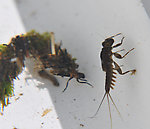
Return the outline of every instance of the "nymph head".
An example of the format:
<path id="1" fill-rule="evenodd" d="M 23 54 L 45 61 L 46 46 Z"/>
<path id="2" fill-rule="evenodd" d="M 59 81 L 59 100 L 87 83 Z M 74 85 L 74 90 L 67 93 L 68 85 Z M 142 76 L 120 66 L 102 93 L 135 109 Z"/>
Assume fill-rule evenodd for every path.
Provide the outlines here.
<path id="1" fill-rule="evenodd" d="M 76 79 L 78 83 L 83 83 L 88 84 L 88 85 L 93 87 L 90 83 L 89 84 L 85 78 L 85 77 L 84 73 L 76 72 L 77 73 L 73 74 L 72 75 L 68 80 L 66 84 L 66 86 L 64 90 L 63 91 L 63 92 L 67 89 L 69 82 L 71 79 L 76 78 Z"/>
<path id="2" fill-rule="evenodd" d="M 85 77 L 84 73 L 82 73 L 78 72 L 77 75 L 77 79 L 84 79 Z"/>
<path id="3" fill-rule="evenodd" d="M 111 47 L 113 45 L 114 41 L 115 40 L 111 38 L 107 38 L 107 40 L 106 38 L 104 42 L 102 42 L 102 46 L 105 47 Z"/>

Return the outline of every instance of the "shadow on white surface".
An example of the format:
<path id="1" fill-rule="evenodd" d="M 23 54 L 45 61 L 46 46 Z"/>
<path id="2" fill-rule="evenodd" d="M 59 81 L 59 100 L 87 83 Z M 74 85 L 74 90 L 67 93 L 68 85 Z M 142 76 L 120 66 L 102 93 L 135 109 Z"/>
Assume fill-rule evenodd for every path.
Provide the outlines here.
<path id="1" fill-rule="evenodd" d="M 150 1 L 148 0 L 142 0 L 143 5 L 149 17 L 150 17 Z"/>
<path id="2" fill-rule="evenodd" d="M 34 29 L 40 32 L 51 31 L 55 32 L 56 38 L 56 42 L 62 40 L 63 45 L 62 46 L 63 48 L 67 48 L 68 52 L 74 57 L 76 58 L 79 65 L 79 71 L 84 72 L 87 79 L 92 84 L 96 87 L 97 85 L 102 84 L 102 92 L 104 87 L 103 85 L 104 79 L 103 73 L 100 73 L 101 67 L 100 69 L 99 53 L 100 49 L 99 40 L 100 38 L 98 34 L 95 36 L 98 36 L 97 40 L 93 33 L 89 31 L 90 26 L 88 24 L 84 26 L 83 21 L 82 12 L 88 19 L 90 18 L 86 12 L 81 8 L 76 7 L 78 3 L 71 1 L 67 1 L 59 3 L 59 1 L 51 1 L 45 0 L 41 2 L 40 0 L 25 1 L 17 0 L 16 3 L 17 8 L 24 25 L 26 31 Z M 95 103 L 98 102 L 99 104 L 99 100 L 95 100 L 95 97 L 97 97 L 94 92 L 95 89 L 85 84 L 80 84 L 74 79 L 70 81 L 68 89 L 63 93 L 62 92 L 65 87 L 68 78 L 64 78 L 58 77 L 60 83 L 60 87 L 54 87 L 51 82 L 44 80 L 45 84 L 39 85 L 36 86 L 41 89 L 47 89 L 54 106 L 54 110 L 56 110 L 57 116 L 52 116 L 56 118 L 54 122 L 59 120 L 61 125 L 61 129 L 71 129 L 84 128 L 88 129 L 93 128 L 98 128 L 99 121 L 96 122 L 98 123 L 92 122 L 96 120 L 88 118 L 95 113 L 98 105 Z M 95 41 L 91 40 L 91 36 L 95 38 Z M 54 123 L 54 127 L 51 122 L 51 127 L 56 128 Z M 44 122 L 48 124 L 49 119 Z M 89 126 L 90 122 L 94 125 Z M 96 79 L 101 80 L 96 82 L 95 84 Z M 71 8 L 75 6 L 75 10 Z M 44 125 L 43 128 L 47 128 Z M 58 120 L 56 119 L 58 115 Z M 66 5 L 66 8 L 63 6 Z"/>
<path id="3" fill-rule="evenodd" d="M 40 32 L 51 31 L 55 32 L 56 37 L 56 41 L 62 40 L 64 48 L 67 48 L 68 52 L 72 54 L 73 57 L 76 57 L 79 65 L 79 70 L 85 73 L 86 77 L 94 86 L 94 89 L 86 85 L 77 83 L 74 79 L 71 81 L 66 92 L 62 93 L 66 83 L 67 79 L 65 79 L 58 77 L 60 83 L 60 87 L 55 87 L 46 80 L 44 85 L 38 85 L 36 86 L 42 90 L 47 89 L 50 97 L 55 108 L 57 116 L 53 115 L 52 120 L 48 119 L 44 119 L 45 124 L 40 128 L 56 128 L 56 123 L 60 123 L 57 129 L 78 129 L 82 128 L 89 129 L 110 128 L 110 121 L 108 113 L 107 101 L 105 100 L 99 113 L 96 118 L 90 119 L 89 117 L 93 115 L 97 109 L 100 101 L 104 93 L 104 74 L 101 69 L 99 57 L 99 53 L 101 48 L 101 42 L 107 37 L 117 33 L 121 32 L 127 36 L 122 47 L 128 50 L 134 47 L 137 48 L 123 61 L 117 61 L 125 66 L 122 68 L 125 70 L 136 68 L 139 70 L 135 77 L 128 75 L 122 77 L 118 77 L 116 87 L 114 91 L 111 94 L 123 117 L 124 121 L 121 120 L 111 104 L 113 123 L 113 128 L 118 129 L 122 128 L 123 129 L 140 129 L 149 127 L 149 122 L 144 120 L 150 116 L 147 116 L 149 109 L 148 108 L 143 100 L 143 96 L 145 93 L 144 88 L 148 88 L 145 84 L 147 78 L 143 76 L 150 69 L 144 70 L 140 68 L 144 65 L 140 62 L 147 62 L 143 58 L 145 50 L 148 50 L 147 41 L 145 38 L 149 34 L 142 35 L 148 27 L 141 3 L 135 0 L 131 1 L 124 1 L 116 0 L 112 1 L 106 0 L 105 1 L 99 0 L 84 0 L 80 1 L 68 0 L 63 1 L 55 0 L 25 0 L 27 1 L 19 0 L 15 0 L 17 8 L 23 23 L 25 30 L 27 31 L 34 29 Z M 144 27 L 138 17 L 142 18 Z M 117 42 L 121 41 L 119 36 Z M 142 84 L 143 89 L 139 88 Z M 32 120 L 36 121 L 36 117 Z M 146 43 L 141 45 L 141 42 Z M 141 33 L 137 32 L 140 30 Z M 59 122 L 55 121 L 59 120 Z"/>

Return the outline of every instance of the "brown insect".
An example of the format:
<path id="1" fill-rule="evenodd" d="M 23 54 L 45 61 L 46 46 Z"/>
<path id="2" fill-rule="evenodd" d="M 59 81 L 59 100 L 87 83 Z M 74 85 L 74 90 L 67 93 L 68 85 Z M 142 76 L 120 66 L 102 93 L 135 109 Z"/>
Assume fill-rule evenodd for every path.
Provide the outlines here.
<path id="1" fill-rule="evenodd" d="M 113 46 L 114 42 L 114 37 L 119 35 L 122 33 L 119 33 L 106 39 L 104 40 L 106 41 L 102 42 L 102 46 L 103 46 L 102 50 L 100 54 L 100 56 L 102 64 L 102 69 L 105 73 L 106 72 L 105 90 L 105 93 L 97 110 L 94 116 L 97 114 L 103 102 L 106 95 L 107 95 L 107 99 L 109 108 L 109 112 L 111 121 L 111 128 L 112 126 L 112 120 L 110 106 L 109 99 L 109 97 L 115 107 L 118 113 L 120 114 L 119 109 L 118 111 L 117 107 L 114 102 L 110 94 L 110 89 L 114 89 L 113 85 L 114 86 L 115 86 L 114 82 L 116 82 L 115 79 L 116 78 L 115 74 L 118 74 L 114 71 L 116 71 L 121 75 L 123 75 L 127 73 L 131 72 L 131 75 L 135 74 L 136 70 L 135 69 L 126 71 L 127 72 L 122 72 L 121 68 L 120 67 L 112 58 L 113 54 L 116 58 L 120 59 L 125 58 L 127 54 L 133 50 L 135 49 L 133 48 L 130 50 L 124 55 L 123 56 L 118 53 L 119 52 L 123 50 L 125 49 L 123 49 L 121 50 L 116 52 L 112 52 L 112 49 L 118 47 L 122 45 L 124 37 L 121 40 L 121 42 Z"/>
<path id="2" fill-rule="evenodd" d="M 55 76 L 68 77 L 69 77 L 68 82 L 67 80 L 66 86 L 63 92 L 66 90 L 71 79 L 75 78 L 76 79 L 78 83 L 84 83 L 89 85 L 92 86 L 86 79 L 84 73 L 79 72 L 78 67 L 80 66 L 76 63 L 76 59 L 71 56 L 72 55 L 67 52 L 67 49 L 63 48 L 61 48 L 61 43 L 56 45 L 55 41 L 54 34 L 53 32 L 50 33 L 46 32 L 42 34 L 35 32 L 37 31 L 31 30 L 33 31 L 28 32 L 25 34 L 18 35 L 12 38 L 10 42 L 7 44 L 0 44 L 0 103 L 2 104 L 1 109 L 2 113 L 4 108 L 4 107 L 8 105 L 9 103 L 9 98 L 14 95 L 14 87 L 13 83 L 14 79 L 19 79 L 18 76 L 22 71 L 23 67 L 27 67 L 29 72 L 30 71 L 35 75 L 37 75 L 43 78 L 50 80 L 55 86 L 59 86 L 59 83 Z"/>
<path id="3" fill-rule="evenodd" d="M 92 86 L 92 85 L 86 81 L 84 73 L 79 72 L 78 69 L 79 65 L 75 62 L 77 60 L 74 58 L 72 58 L 71 54 L 69 54 L 65 48 L 61 48 L 61 42 L 60 44 L 56 44 L 55 41 L 54 34 L 53 32 L 40 34 L 34 31 L 30 31 L 32 32 L 29 32 L 25 35 L 20 35 L 15 37 L 17 38 L 12 39 L 12 44 L 14 45 L 15 49 L 16 56 L 20 59 L 24 67 L 24 63 L 25 57 L 27 58 L 31 58 L 35 61 L 34 62 L 36 65 L 35 69 L 37 69 L 38 73 L 39 76 L 46 79 L 50 80 L 55 86 L 59 86 L 59 82 L 58 81 L 54 75 L 60 76 L 63 77 L 69 77 L 68 81 L 67 81 L 65 89 L 64 88 L 63 93 L 67 88 L 70 80 L 74 78 L 80 83 L 84 83 Z M 46 69 L 50 69 L 49 71 Z"/>

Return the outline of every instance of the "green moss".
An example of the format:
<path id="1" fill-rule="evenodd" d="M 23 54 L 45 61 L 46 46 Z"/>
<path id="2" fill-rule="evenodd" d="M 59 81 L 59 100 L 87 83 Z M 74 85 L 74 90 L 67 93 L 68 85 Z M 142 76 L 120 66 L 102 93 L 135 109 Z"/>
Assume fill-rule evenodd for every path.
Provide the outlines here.
<path id="1" fill-rule="evenodd" d="M 8 45 L 0 45 L 0 53 L 1 51 L 0 60 L 0 100 L 2 105 L 1 110 L 2 112 L 3 110 L 3 108 L 8 105 L 7 101 L 9 98 L 9 97 L 13 96 L 13 79 L 14 79 L 18 76 L 17 72 L 19 71 L 18 68 L 18 67 L 16 63 L 11 61 L 12 58 L 14 58 L 14 51 L 11 50 L 14 50 L 10 48 L 13 48 Z"/>
<path id="2" fill-rule="evenodd" d="M 7 46 L 3 44 L 0 44 L 0 52 L 4 53 L 6 48 L 7 48 Z"/>
<path id="3" fill-rule="evenodd" d="M 0 54 L 1 52 L 0 56 L 3 56 L 5 58 L 10 59 L 14 57 L 15 57 L 14 48 L 10 45 L 5 44 L 1 44 L 0 47 Z"/>
<path id="4" fill-rule="evenodd" d="M 33 30 L 24 35 L 23 36 L 28 43 L 29 41 L 29 50 L 31 54 L 32 52 L 33 56 L 36 52 L 38 55 L 44 55 L 49 53 L 49 51 L 50 53 L 49 48 L 50 50 L 49 45 L 51 41 L 51 34 L 47 32 L 46 32 L 42 34 L 38 33 Z"/>
<path id="5" fill-rule="evenodd" d="M 1 109 L 3 112 L 3 108 L 8 105 L 7 99 L 8 101 L 9 97 L 13 96 L 14 90 L 12 81 L 8 80 L 10 81 L 3 80 L 0 85 L 0 100 L 2 105 Z"/>
<path id="6" fill-rule="evenodd" d="M 21 73 L 23 66 L 24 68 L 24 63 L 25 57 L 29 57 L 31 56 L 35 58 L 38 58 L 41 63 L 42 61 L 41 66 L 44 71 L 47 68 L 52 68 L 51 73 L 52 74 L 64 77 L 70 77 L 72 73 L 72 75 L 77 76 L 78 72 L 77 67 L 78 69 L 78 64 L 75 63 L 76 59 L 77 58 L 72 58 L 71 54 L 68 53 L 66 48 L 62 49 L 60 44 L 55 44 L 55 54 L 51 52 L 51 47 L 52 40 L 54 37 L 53 33 L 46 32 L 42 34 L 39 33 L 33 30 L 25 34 L 14 36 L 16 37 L 12 38 L 9 44 L 1 44 L 0 47 L 0 100 L 2 104 L 2 108 L 7 105 L 6 100 L 10 99 L 8 98 L 12 96 L 13 96 L 13 92 L 14 88 L 13 87 L 13 83 L 14 79 L 16 79 L 19 73 Z"/>

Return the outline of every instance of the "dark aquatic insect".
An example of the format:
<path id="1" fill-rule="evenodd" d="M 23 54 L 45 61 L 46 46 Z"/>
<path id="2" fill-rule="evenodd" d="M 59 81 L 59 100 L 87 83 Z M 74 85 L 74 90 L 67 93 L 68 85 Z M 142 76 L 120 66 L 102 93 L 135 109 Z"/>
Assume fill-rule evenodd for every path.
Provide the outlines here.
<path id="1" fill-rule="evenodd" d="M 74 78 L 78 81 L 77 82 L 81 83 L 85 83 L 91 86 L 92 86 L 90 83 L 89 84 L 85 78 L 85 77 L 84 73 L 78 72 L 78 70 L 77 70 L 79 66 L 79 65 L 75 63 L 75 61 L 76 59 L 71 57 L 71 56 L 67 51 L 66 49 L 61 49 L 61 46 L 55 45 L 56 54 L 54 55 L 50 54 L 45 56 L 41 56 L 41 61 L 42 61 L 45 68 L 53 68 L 49 71 L 54 75 L 55 75 L 63 77 L 69 77 L 68 81 L 67 81 L 65 89 L 64 88 L 63 93 L 67 88 L 70 80 Z"/>
<path id="2" fill-rule="evenodd" d="M 67 81 L 65 89 L 62 91 L 65 91 L 68 86 L 69 81 L 74 78 L 80 83 L 84 83 L 93 86 L 89 83 L 88 83 L 85 77 L 84 73 L 79 72 L 78 69 L 79 65 L 75 62 L 77 60 L 71 56 L 67 51 L 67 49 L 63 49 L 61 48 L 61 44 L 55 44 L 54 34 L 53 32 L 49 33 L 48 32 L 41 34 L 38 33 L 34 31 L 29 32 L 25 34 L 15 36 L 17 37 L 12 38 L 9 44 L 1 44 L 0 47 L 0 100 L 2 105 L 1 108 L 2 112 L 5 105 L 6 106 L 7 106 L 9 102 L 8 101 L 11 96 L 13 96 L 13 81 L 14 79 L 18 79 L 18 76 L 22 71 L 25 66 L 24 62 L 26 58 L 28 58 L 32 59 L 35 63 L 35 68 L 38 69 L 38 75 L 42 77 L 43 78 L 50 80 L 55 86 L 59 86 L 59 83 L 54 75 L 60 76 L 63 77 L 69 77 L 68 81 Z"/>
<path id="3" fill-rule="evenodd" d="M 135 48 L 133 48 L 130 50 L 123 56 L 118 53 L 120 51 L 114 52 L 112 52 L 112 49 L 118 47 L 122 45 L 124 37 L 121 40 L 121 42 L 113 46 L 114 40 L 113 38 L 116 36 L 120 35 L 122 33 L 119 33 L 106 39 L 105 40 L 102 44 L 103 47 L 101 52 L 100 55 L 102 65 L 102 69 L 105 73 L 106 72 L 105 89 L 105 93 L 99 106 L 97 111 L 94 116 L 97 114 L 101 106 L 106 95 L 107 95 L 108 104 L 109 108 L 110 117 L 111 121 L 111 128 L 112 126 L 112 120 L 110 106 L 109 99 L 110 97 L 110 99 L 118 112 L 120 115 L 120 113 L 115 104 L 110 94 L 110 89 L 114 89 L 115 84 L 113 83 L 116 82 L 115 79 L 116 78 L 115 74 L 118 74 L 114 71 L 116 71 L 121 75 L 123 75 L 127 73 L 131 72 L 131 75 L 135 74 L 136 70 L 135 69 L 126 71 L 127 72 L 122 72 L 121 68 L 120 67 L 112 58 L 113 54 L 116 58 L 120 59 L 124 58 L 127 54 L 133 50 Z M 125 50 L 123 49 L 119 51 Z"/>

